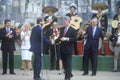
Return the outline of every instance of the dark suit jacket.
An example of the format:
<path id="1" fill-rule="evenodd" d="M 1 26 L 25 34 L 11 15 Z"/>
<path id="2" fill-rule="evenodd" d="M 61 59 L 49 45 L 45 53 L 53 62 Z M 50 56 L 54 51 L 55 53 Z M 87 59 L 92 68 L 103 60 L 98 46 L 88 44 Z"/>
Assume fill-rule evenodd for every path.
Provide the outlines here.
<path id="1" fill-rule="evenodd" d="M 92 26 L 89 26 L 86 31 L 87 36 L 87 40 L 84 48 L 87 49 L 93 48 L 91 49 L 98 51 L 98 46 L 99 38 L 101 37 L 103 41 L 104 36 L 102 32 L 102 29 L 98 27 L 96 29 L 94 37 L 92 35 Z"/>
<path id="2" fill-rule="evenodd" d="M 0 34 L 2 41 L 1 46 L 1 50 L 4 50 L 15 51 L 15 45 L 16 33 L 14 29 L 12 28 L 10 28 L 11 32 L 12 30 L 13 38 L 9 39 L 10 38 L 6 37 L 7 31 L 6 33 L 6 28 L 5 27 L 0 30 Z"/>
<path id="3" fill-rule="evenodd" d="M 44 47 L 43 49 L 44 43 L 48 42 L 46 43 L 50 44 L 51 42 L 50 41 L 46 36 L 44 32 L 41 27 L 41 26 L 38 25 L 32 29 L 30 40 L 31 46 L 30 51 L 37 53 L 40 53 L 41 51 L 41 46 L 44 52 Z M 41 36 L 42 34 L 42 38 Z M 43 47 L 42 45 L 43 43 Z M 41 40 L 42 40 L 42 41 L 41 42 Z"/>
<path id="4" fill-rule="evenodd" d="M 104 16 L 103 14 L 100 20 L 100 21 L 102 28 L 103 31 L 107 32 L 108 22 L 107 14 L 104 14 Z M 92 18 L 96 17 L 97 18 L 98 18 L 97 15 L 98 14 L 93 14 Z"/>
<path id="5" fill-rule="evenodd" d="M 63 50 L 65 54 L 72 54 L 73 49 L 73 45 L 77 38 L 76 34 L 77 36 L 77 34 L 75 29 L 70 26 L 68 30 L 65 35 L 65 37 L 68 37 L 69 39 L 69 41 L 62 41 L 60 45 L 60 49 L 62 52 Z M 59 38 L 55 41 L 56 43 L 60 41 L 60 38 L 64 37 L 63 36 L 65 27 L 62 27 L 60 30 L 60 34 Z"/>

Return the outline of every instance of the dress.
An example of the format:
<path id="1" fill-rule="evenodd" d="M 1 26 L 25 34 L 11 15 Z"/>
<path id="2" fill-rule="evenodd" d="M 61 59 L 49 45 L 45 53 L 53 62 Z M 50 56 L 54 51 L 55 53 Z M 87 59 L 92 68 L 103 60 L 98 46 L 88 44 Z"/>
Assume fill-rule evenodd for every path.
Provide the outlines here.
<path id="1" fill-rule="evenodd" d="M 29 51 L 30 47 L 30 36 L 27 35 L 27 37 L 26 35 L 24 40 L 22 40 L 21 51 L 21 56 L 22 60 L 31 60 L 32 58 L 32 52 Z M 24 31 L 23 31 L 21 32 L 21 36 L 23 36 L 27 33 Z M 31 33 L 29 30 L 29 35 Z"/>

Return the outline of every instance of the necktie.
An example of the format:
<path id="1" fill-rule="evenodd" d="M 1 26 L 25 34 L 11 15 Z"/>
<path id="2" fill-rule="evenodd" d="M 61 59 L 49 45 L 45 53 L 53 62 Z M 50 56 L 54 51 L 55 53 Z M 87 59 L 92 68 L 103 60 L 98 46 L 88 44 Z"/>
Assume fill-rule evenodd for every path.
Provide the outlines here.
<path id="1" fill-rule="evenodd" d="M 94 38 L 94 32 L 95 34 L 94 30 L 94 27 L 92 27 L 92 34 Z"/>
<path id="2" fill-rule="evenodd" d="M 63 37 L 64 37 L 67 31 L 67 27 L 65 27 Z"/>

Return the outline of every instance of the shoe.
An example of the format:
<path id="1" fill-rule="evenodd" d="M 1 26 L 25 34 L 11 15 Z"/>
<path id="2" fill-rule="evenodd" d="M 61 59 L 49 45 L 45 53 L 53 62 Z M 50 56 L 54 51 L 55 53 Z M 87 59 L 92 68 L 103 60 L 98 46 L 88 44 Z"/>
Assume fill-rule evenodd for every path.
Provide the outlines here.
<path id="1" fill-rule="evenodd" d="M 50 71 L 54 70 L 54 68 L 50 68 Z"/>
<path id="2" fill-rule="evenodd" d="M 62 71 L 59 71 L 58 74 L 61 75 L 62 73 Z"/>
<path id="3" fill-rule="evenodd" d="M 100 55 L 105 56 L 107 56 L 103 53 Z"/>
<path id="4" fill-rule="evenodd" d="M 31 71 L 34 69 L 30 68 Z"/>
<path id="5" fill-rule="evenodd" d="M 64 80 L 71 80 L 69 78 L 65 78 Z"/>
<path id="6" fill-rule="evenodd" d="M 4 72 L 1 74 L 4 75 L 8 73 Z"/>
<path id="7" fill-rule="evenodd" d="M 84 73 L 81 75 L 88 75 L 88 73 Z"/>
<path id="8" fill-rule="evenodd" d="M 73 76 L 72 72 L 70 78 L 74 77 Z"/>
<path id="9" fill-rule="evenodd" d="M 33 79 L 36 80 L 44 80 L 46 79 L 38 78 Z"/>
<path id="10" fill-rule="evenodd" d="M 117 72 L 117 70 L 113 70 L 113 72 Z"/>
<path id="11" fill-rule="evenodd" d="M 91 76 L 96 76 L 96 74 L 91 74 Z"/>
<path id="12" fill-rule="evenodd" d="M 9 72 L 11 73 L 9 74 L 16 75 L 16 73 L 14 72 Z"/>

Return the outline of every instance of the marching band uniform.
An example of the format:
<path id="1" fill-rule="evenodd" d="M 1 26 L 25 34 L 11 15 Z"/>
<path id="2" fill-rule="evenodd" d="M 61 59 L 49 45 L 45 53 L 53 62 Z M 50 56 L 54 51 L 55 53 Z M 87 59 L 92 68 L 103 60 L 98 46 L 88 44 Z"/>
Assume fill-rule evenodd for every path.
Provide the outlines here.
<path id="1" fill-rule="evenodd" d="M 56 47 L 56 49 L 60 46 L 52 45 L 49 46 L 50 52 L 50 70 L 54 70 L 54 62 L 56 62 L 56 68 L 57 70 L 58 68 L 58 60 L 56 61 L 56 56 L 57 58 L 56 54 L 57 56 L 56 52 L 59 52 L 55 50 L 55 46 Z M 49 38 L 53 35 L 57 36 L 58 34 L 58 29 L 56 28 L 57 29 L 51 28 L 46 32 L 47 37 Z"/>
<path id="2" fill-rule="evenodd" d="M 118 23 L 118 29 L 117 38 L 116 42 L 114 46 L 114 72 L 116 72 L 118 67 L 118 62 L 120 54 L 120 23 Z"/>

